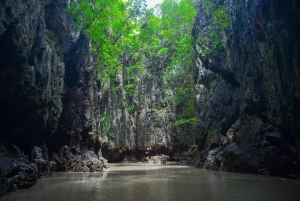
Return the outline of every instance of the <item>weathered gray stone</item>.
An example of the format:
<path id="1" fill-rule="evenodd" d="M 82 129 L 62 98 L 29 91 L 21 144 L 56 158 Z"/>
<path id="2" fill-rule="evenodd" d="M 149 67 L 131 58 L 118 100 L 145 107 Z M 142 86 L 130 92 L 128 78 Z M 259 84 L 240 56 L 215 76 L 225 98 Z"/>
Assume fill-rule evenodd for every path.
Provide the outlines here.
<path id="1" fill-rule="evenodd" d="M 98 159 L 97 155 L 92 151 L 84 150 L 83 153 L 79 153 L 78 155 L 73 155 L 72 151 L 71 153 L 71 148 L 67 146 L 63 146 L 60 150 L 59 154 L 54 154 L 54 159 L 58 166 L 58 170 L 60 171 L 71 172 L 98 172 L 103 170 L 103 168 L 110 168 L 107 162 L 108 161 L 103 158 Z"/>
<path id="2" fill-rule="evenodd" d="M 166 155 L 160 154 L 162 155 L 154 156 L 150 156 L 152 157 L 147 156 L 145 159 L 145 162 L 149 163 L 160 164 L 166 164 L 170 159 L 170 157 Z"/>
<path id="3" fill-rule="evenodd" d="M 37 166 L 33 163 L 29 162 L 27 158 L 21 151 L 18 147 L 10 143 L 4 142 L 0 142 L 0 181 L 1 179 L 0 188 L 0 196 L 6 194 L 7 192 L 16 190 L 18 188 L 27 188 L 33 186 L 36 182 L 38 174 L 38 170 Z"/>
<path id="4" fill-rule="evenodd" d="M 39 147 L 35 146 L 32 148 L 31 155 L 31 161 L 37 166 L 38 170 L 38 178 L 47 177 L 49 177 L 51 174 L 50 162 L 48 160 L 48 151 L 46 147 L 44 145 L 43 152 L 42 149 Z"/>
<path id="5" fill-rule="evenodd" d="M 222 33 L 227 39 L 222 50 L 209 54 L 204 58 L 198 58 L 195 64 L 198 68 L 197 85 L 197 103 L 200 113 L 200 117 L 205 126 L 202 130 L 200 140 L 200 148 L 198 166 L 208 169 L 263 174 L 277 175 L 289 177 L 300 177 L 299 154 L 294 148 L 299 139 L 300 120 L 299 113 L 299 65 L 300 61 L 299 16 L 297 12 L 300 4 L 294 4 L 290 1 L 267 0 L 247 1 L 225 0 L 222 4 L 229 7 L 227 11 L 231 17 L 230 28 Z M 200 7 L 193 33 L 195 37 L 202 35 L 207 41 L 211 42 L 210 32 L 205 32 L 207 26 L 212 23 L 211 15 Z M 217 0 L 212 2 L 221 3 Z"/>

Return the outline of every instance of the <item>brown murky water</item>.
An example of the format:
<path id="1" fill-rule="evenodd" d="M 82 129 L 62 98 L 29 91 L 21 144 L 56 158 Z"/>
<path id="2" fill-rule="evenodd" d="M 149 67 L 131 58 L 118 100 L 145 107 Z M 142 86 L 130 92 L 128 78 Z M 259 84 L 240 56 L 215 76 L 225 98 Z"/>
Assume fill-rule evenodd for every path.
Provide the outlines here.
<path id="1" fill-rule="evenodd" d="M 54 173 L 51 178 L 43 179 L 39 179 L 36 185 L 30 189 L 22 190 L 0 197 L 0 200 L 13 201 L 115 201 L 217 201 L 300 201 L 300 180 L 288 180 L 280 178 L 269 178 L 260 176 L 232 173 L 217 172 L 198 169 L 191 167 L 173 165 L 171 166 L 161 166 L 137 164 L 122 164 L 118 165 L 114 165 L 107 171 L 100 173 Z"/>

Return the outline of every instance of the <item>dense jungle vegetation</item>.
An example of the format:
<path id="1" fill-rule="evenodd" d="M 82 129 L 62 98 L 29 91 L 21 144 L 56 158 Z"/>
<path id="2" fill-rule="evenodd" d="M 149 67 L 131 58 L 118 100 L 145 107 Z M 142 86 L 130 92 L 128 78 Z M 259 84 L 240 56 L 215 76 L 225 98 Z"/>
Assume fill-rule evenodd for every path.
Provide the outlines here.
<path id="1" fill-rule="evenodd" d="M 221 31 L 228 28 L 230 20 L 225 6 L 218 6 L 208 1 L 204 2 L 203 6 L 212 16 L 214 20 L 212 25 L 209 28 L 212 44 L 207 44 L 202 36 L 193 37 L 192 32 L 193 25 L 196 14 L 197 1 L 189 0 L 165 0 L 162 4 L 158 4 L 155 8 L 147 9 L 146 0 L 130 0 L 126 1 L 118 0 L 111 1 L 105 0 L 81 0 L 83 1 L 73 2 L 69 8 L 76 20 L 78 28 L 86 33 L 91 38 L 91 47 L 98 59 L 98 64 L 97 71 L 101 81 L 101 94 L 108 91 L 116 93 L 120 88 L 114 85 L 115 76 L 119 73 L 124 73 L 124 77 L 123 84 L 126 94 L 120 101 L 127 109 L 130 114 L 134 113 L 136 109 L 133 102 L 135 95 L 139 92 L 137 88 L 138 78 L 146 74 L 151 74 L 151 69 L 147 65 L 147 61 L 152 60 L 160 61 L 165 66 L 163 74 L 164 89 L 166 97 L 169 102 L 168 107 L 156 108 L 152 108 L 153 111 L 162 116 L 167 113 L 176 110 L 180 105 L 181 111 L 176 117 L 176 121 L 173 122 L 173 126 L 196 121 L 195 106 L 195 100 L 190 97 L 195 97 L 195 89 L 193 59 L 195 55 L 199 56 L 204 58 L 207 54 L 221 48 L 224 40 L 221 36 Z M 109 125 L 110 118 L 106 114 L 102 114 L 101 118 L 104 125 Z M 194 46 L 197 42 L 202 47 L 198 50 L 195 50 Z"/>

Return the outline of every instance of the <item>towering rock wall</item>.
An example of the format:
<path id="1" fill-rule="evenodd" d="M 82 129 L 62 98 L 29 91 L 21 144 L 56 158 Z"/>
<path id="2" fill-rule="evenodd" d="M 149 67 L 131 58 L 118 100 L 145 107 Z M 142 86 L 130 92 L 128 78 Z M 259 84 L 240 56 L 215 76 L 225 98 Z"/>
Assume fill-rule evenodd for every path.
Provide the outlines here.
<path id="1" fill-rule="evenodd" d="M 0 143 L 0 178 L 1 182 L 0 195 L 17 188 L 24 188 L 32 186 L 37 178 L 50 176 L 50 170 L 54 163 L 48 160 L 56 160 L 60 169 L 67 171 L 100 171 L 103 167 L 104 159 L 96 156 L 94 151 L 87 151 L 96 147 L 97 132 L 99 125 L 99 88 L 97 84 L 99 82 L 93 70 L 94 66 L 93 58 L 89 46 L 89 40 L 75 28 L 72 16 L 67 11 L 66 1 L 42 0 L 0 1 L 0 117 L 1 121 L 0 128 L 0 141 L 7 141 Z M 45 141 L 49 151 L 49 159 L 47 149 L 44 143 Z M 70 146 L 59 149 L 65 145 Z"/>
<path id="2" fill-rule="evenodd" d="M 70 141 L 71 135 L 75 139 L 84 138 L 83 141 L 93 141 L 94 135 L 93 131 L 97 131 L 99 123 L 99 101 L 97 79 L 93 71 L 94 65 L 93 58 L 89 46 L 89 40 L 82 34 L 76 30 L 72 17 L 66 10 L 67 5 L 61 1 L 5 1 L 1 2 L 1 30 L 0 34 L 1 90 L 1 139 L 10 141 L 25 149 L 29 148 L 33 145 L 40 145 L 47 137 L 56 136 L 56 142 L 49 140 L 52 148 L 56 150 Z"/>
<path id="3" fill-rule="evenodd" d="M 299 168 L 300 140 L 299 130 L 300 116 L 300 85 L 299 81 L 300 47 L 299 33 L 300 29 L 300 5 L 298 1 L 288 0 L 248 0 L 242 1 L 236 0 L 214 1 L 218 5 L 224 5 L 228 7 L 227 11 L 231 16 L 231 24 L 228 30 L 222 31 L 222 37 L 226 39 L 222 49 L 213 54 L 209 54 L 205 57 L 199 57 L 195 63 L 198 67 L 197 86 L 197 102 L 200 120 L 204 123 L 201 133 L 200 149 L 196 161 L 197 165 L 207 169 L 278 175 L 282 176 L 299 177 Z M 200 35 L 208 41 L 213 41 L 207 28 L 212 22 L 211 15 L 200 5 L 193 33 L 195 37 Z"/>
<path id="4" fill-rule="evenodd" d="M 135 89 L 135 94 L 131 96 L 126 93 L 125 80 L 125 66 L 120 74 L 116 77 L 115 84 L 119 91 L 106 93 L 101 103 L 101 111 L 111 118 L 111 125 L 110 129 L 106 131 L 102 127 L 101 138 L 101 143 L 104 147 L 103 154 L 112 161 L 127 160 L 132 160 L 128 156 L 133 151 L 139 161 L 143 156 L 162 153 L 163 154 L 173 155 L 174 151 L 178 153 L 184 150 L 188 150 L 191 145 L 195 144 L 195 135 L 198 128 L 185 125 L 177 127 L 171 125 L 175 121 L 176 107 L 172 100 L 166 98 L 167 94 L 163 85 L 163 74 L 168 63 L 161 58 L 153 57 L 143 64 L 144 72 L 137 75 L 137 83 Z"/>

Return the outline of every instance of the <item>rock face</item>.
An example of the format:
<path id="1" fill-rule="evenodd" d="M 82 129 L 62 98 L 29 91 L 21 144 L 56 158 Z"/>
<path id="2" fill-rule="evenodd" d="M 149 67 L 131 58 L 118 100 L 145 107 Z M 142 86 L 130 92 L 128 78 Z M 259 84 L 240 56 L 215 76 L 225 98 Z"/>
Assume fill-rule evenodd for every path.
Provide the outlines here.
<path id="1" fill-rule="evenodd" d="M 170 157 L 162 154 L 158 156 L 154 156 L 148 157 L 148 155 L 145 159 L 145 160 L 147 163 L 160 164 L 166 164 L 170 159 Z"/>
<path id="2" fill-rule="evenodd" d="M 48 143 L 51 144 L 51 148 L 57 150 L 62 146 L 69 143 L 71 138 L 88 142 L 90 147 L 94 147 L 99 123 L 99 111 L 97 79 L 93 70 L 94 66 L 93 58 L 89 46 L 89 41 L 85 36 L 76 30 L 72 17 L 66 10 L 66 2 L 47 1 L 44 3 L 40 1 L 31 0 L 29 1 L 9 1 L 1 2 L 0 6 L 3 11 L 1 15 L 0 48 L 1 78 L 0 85 L 1 93 L 0 102 L 1 118 L 3 122 L 1 126 L 1 139 L 13 142 L 29 153 L 32 146 L 42 144 L 46 139 L 58 133 L 62 133 L 59 140 L 50 138 Z"/>
<path id="3" fill-rule="evenodd" d="M 81 154 L 73 154 L 72 151 L 76 153 L 76 150 L 71 150 L 71 148 L 67 146 L 63 146 L 59 151 L 59 154 L 54 154 L 54 159 L 58 165 L 58 170 L 64 171 L 67 172 L 93 172 L 102 171 L 103 169 L 103 165 L 102 161 L 105 163 L 105 158 L 100 161 L 94 151 L 90 151 L 86 150 Z M 107 167 L 107 164 L 104 165 Z"/>
<path id="4" fill-rule="evenodd" d="M 50 176 L 52 172 L 51 173 L 50 163 L 48 160 L 48 151 L 46 147 L 44 146 L 42 150 L 40 147 L 34 146 L 31 152 L 31 161 L 37 166 L 38 170 L 38 178 L 47 177 L 49 177 Z"/>
<path id="5" fill-rule="evenodd" d="M 227 11 L 231 16 L 231 24 L 228 30 L 222 32 L 224 38 L 228 38 L 223 45 L 223 49 L 198 59 L 195 63 L 198 67 L 197 84 L 197 102 L 200 120 L 204 123 L 199 141 L 199 150 L 196 165 L 207 169 L 276 175 L 288 177 L 300 177 L 299 158 L 300 150 L 299 121 L 300 86 L 299 79 L 300 45 L 299 32 L 300 28 L 299 3 L 294 1 L 265 0 L 249 1 L 226 0 L 213 2 L 227 6 Z M 193 33 L 195 37 L 200 35 L 213 42 L 206 29 L 212 22 L 211 15 L 200 6 Z"/>
<path id="6" fill-rule="evenodd" d="M 6 194 L 7 192 L 16 190 L 18 188 L 27 188 L 33 186 L 36 182 L 38 175 L 38 170 L 37 166 L 33 163 L 28 161 L 28 157 L 24 155 L 24 154 L 19 148 L 12 144 L 5 142 L 0 142 L 0 181 L 1 179 L 0 186 L 0 196 Z"/>
<path id="7" fill-rule="evenodd" d="M 1 125 L 1 139 L 7 140 L 8 139 L 30 152 L 30 145 L 35 144 L 41 144 L 44 140 L 46 136 L 57 130 L 58 120 L 62 110 L 61 94 L 63 93 L 63 77 L 65 76 L 64 65 L 61 61 L 61 53 L 54 50 L 55 44 L 46 28 L 44 14 L 44 5 L 39 1 L 30 0 L 32 1 L 9 1 L 1 2 L 1 9 L 6 10 L 2 12 L 3 18 L 7 19 L 3 26 L 6 28 L 1 31 L 0 39 L 1 87 L 1 96 L 0 100 L 1 104 L 1 118 L 3 122 Z"/>
<path id="8" fill-rule="evenodd" d="M 101 100 L 101 114 L 105 114 L 110 117 L 110 128 L 107 130 L 101 126 L 100 140 L 103 147 L 103 156 L 113 162 L 142 160 L 142 156 L 153 156 L 161 154 L 171 155 L 175 152 L 187 151 L 188 147 L 196 143 L 195 137 L 199 131 L 199 127 L 186 125 L 182 125 L 175 128 L 172 124 L 176 119 L 176 112 L 180 111 L 177 107 L 173 100 L 168 100 L 164 85 L 163 76 L 169 61 L 163 59 L 158 57 L 153 57 L 143 64 L 146 73 L 137 74 L 137 79 L 134 96 L 126 92 L 126 66 L 123 66 L 121 73 L 116 76 L 115 85 L 119 90 L 116 92 L 106 92 Z M 136 159 L 129 159 L 133 156 Z M 190 97 L 195 99 L 197 97 Z"/>
<path id="9" fill-rule="evenodd" d="M 75 29 L 73 18 L 67 10 L 67 1 L 40 0 L 14 1 L 0 1 L 0 95 L 0 141 L 10 142 L 16 145 L 4 144 L 0 159 L 1 177 L 1 194 L 16 188 L 30 187 L 34 184 L 37 178 L 48 176 L 61 165 L 48 160 L 48 153 L 52 157 L 54 151 L 58 151 L 63 145 L 83 144 L 88 149 L 84 152 L 76 153 L 74 157 L 80 157 L 80 163 L 83 167 L 78 167 L 78 171 L 102 171 L 103 164 L 108 167 L 107 161 L 103 158 L 99 160 L 91 148 L 100 149 L 98 137 L 99 123 L 99 80 L 93 70 L 94 66 L 93 57 L 89 48 L 89 41 L 86 36 Z M 33 163 L 24 158 L 17 146 L 27 155 L 31 155 L 30 159 Z M 49 152 L 45 146 L 37 147 L 46 142 Z"/>

